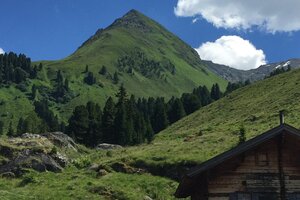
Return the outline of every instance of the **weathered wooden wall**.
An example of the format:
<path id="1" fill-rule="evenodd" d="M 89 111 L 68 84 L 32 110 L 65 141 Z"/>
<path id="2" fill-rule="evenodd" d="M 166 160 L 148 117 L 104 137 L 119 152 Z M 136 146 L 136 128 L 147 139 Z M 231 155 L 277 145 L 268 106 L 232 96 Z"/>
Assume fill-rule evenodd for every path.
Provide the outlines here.
<path id="1" fill-rule="evenodd" d="M 198 185 L 194 195 L 192 195 L 192 200 L 201 200 L 205 199 L 214 200 L 228 200 L 233 193 L 240 192 L 245 192 L 245 200 L 252 195 L 252 199 L 259 199 L 258 195 L 262 193 L 274 195 L 275 199 L 281 199 L 282 194 L 286 196 L 285 199 L 287 199 L 291 193 L 300 192 L 300 141 L 297 137 L 290 135 L 283 135 L 282 138 L 278 137 L 268 141 L 239 156 L 226 161 L 220 165 L 209 171 L 207 177 L 203 178 L 202 183 Z M 206 191 L 203 190 L 207 184 Z M 264 197 L 268 199 L 272 197 Z"/>

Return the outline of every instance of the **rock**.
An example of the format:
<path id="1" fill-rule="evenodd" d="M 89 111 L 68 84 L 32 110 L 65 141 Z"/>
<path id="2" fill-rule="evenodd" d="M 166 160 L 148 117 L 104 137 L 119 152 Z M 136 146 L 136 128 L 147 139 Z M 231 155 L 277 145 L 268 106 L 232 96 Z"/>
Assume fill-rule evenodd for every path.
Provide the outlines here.
<path id="1" fill-rule="evenodd" d="M 117 149 L 124 148 L 122 146 L 114 144 L 102 143 L 100 145 L 99 143 L 96 147 L 97 150 L 108 150 Z"/>
<path id="2" fill-rule="evenodd" d="M 129 166 L 124 163 L 116 162 L 118 163 L 113 163 L 111 166 L 111 167 L 114 171 L 119 172 L 131 174 L 135 173 L 135 169 L 130 166 Z"/>
<path id="3" fill-rule="evenodd" d="M 26 168 L 30 168 L 35 170 L 39 172 L 49 171 L 56 172 L 60 172 L 62 171 L 62 167 L 49 155 L 44 153 L 39 153 L 26 149 L 18 154 L 18 156 L 8 162 L 7 164 L 0 166 L 0 174 L 4 174 L 10 172 L 16 174 L 17 176 L 22 175 L 24 171 L 23 169 Z"/>
<path id="4" fill-rule="evenodd" d="M 146 195 L 145 197 L 144 195 L 144 200 L 154 200 L 152 198 Z"/>
<path id="5" fill-rule="evenodd" d="M 51 132 L 53 133 L 36 134 L 26 133 L 19 137 L 11 138 L 4 141 L 0 142 L 0 175 L 8 176 L 11 173 L 17 176 L 21 175 L 29 169 L 33 169 L 39 172 L 49 171 L 56 172 L 61 172 L 65 166 L 70 162 L 66 155 L 61 154 L 57 149 L 66 150 L 69 152 L 70 149 L 76 151 L 77 146 L 73 139 L 66 135 L 60 132 Z"/>
<path id="6" fill-rule="evenodd" d="M 32 139 L 40 139 L 44 137 L 38 134 L 26 133 L 25 133 L 21 135 L 21 138 Z"/>
<path id="7" fill-rule="evenodd" d="M 77 152 L 76 146 L 77 146 L 73 139 L 67 135 L 61 132 L 47 132 L 49 133 L 44 133 L 40 135 L 44 137 L 45 137 L 49 140 L 56 146 L 60 147 L 61 148 L 66 148 L 71 149 Z"/>
<path id="8" fill-rule="evenodd" d="M 97 177 L 101 177 L 106 175 L 110 173 L 108 172 L 104 169 L 100 169 L 97 174 Z"/>
<path id="9" fill-rule="evenodd" d="M 100 167 L 100 165 L 93 163 L 95 164 L 92 164 L 89 168 L 89 170 L 96 171 L 96 172 L 99 171 Z"/>
<path id="10" fill-rule="evenodd" d="M 15 178 L 15 174 L 11 172 L 7 172 L 2 174 L 1 173 L 1 177 L 6 178 Z"/>
<path id="11" fill-rule="evenodd" d="M 57 162 L 59 162 L 57 163 L 63 167 L 66 167 L 69 162 L 69 158 L 68 160 L 67 156 L 64 155 L 58 152 L 55 154 L 51 154 L 51 157 Z"/>

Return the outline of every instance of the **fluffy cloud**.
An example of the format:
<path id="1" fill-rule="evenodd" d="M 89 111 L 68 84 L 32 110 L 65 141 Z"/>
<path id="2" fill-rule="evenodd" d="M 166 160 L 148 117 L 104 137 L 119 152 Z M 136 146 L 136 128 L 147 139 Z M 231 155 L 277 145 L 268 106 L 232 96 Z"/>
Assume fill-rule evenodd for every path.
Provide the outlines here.
<path id="1" fill-rule="evenodd" d="M 261 65 L 266 64 L 265 55 L 263 51 L 255 48 L 255 46 L 248 41 L 238 36 L 223 36 L 214 42 L 207 42 L 203 44 L 198 48 L 196 50 L 200 56 L 200 58 L 206 60 L 210 60 L 218 64 L 222 64 L 238 69 L 246 70 L 256 68 Z"/>
<path id="2" fill-rule="evenodd" d="M 5 53 L 3 49 L 1 47 L 0 49 L 0 54 L 4 54 Z"/>
<path id="3" fill-rule="evenodd" d="M 283 32 L 297 31 L 300 30 L 300 0 L 235 0 L 179 0 L 174 10 L 177 16 L 188 17 L 193 17 L 200 16 L 217 27 L 244 29 L 248 29 L 254 26 L 261 28 L 273 33 L 278 31 Z"/>

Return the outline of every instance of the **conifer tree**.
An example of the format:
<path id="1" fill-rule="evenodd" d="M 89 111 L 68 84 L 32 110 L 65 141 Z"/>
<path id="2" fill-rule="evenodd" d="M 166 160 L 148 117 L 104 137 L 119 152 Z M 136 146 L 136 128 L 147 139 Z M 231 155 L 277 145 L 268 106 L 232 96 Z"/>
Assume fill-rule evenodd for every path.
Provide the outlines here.
<path id="1" fill-rule="evenodd" d="M 34 101 L 35 100 L 37 96 L 37 92 L 38 90 L 35 84 L 34 84 L 31 89 L 31 97 Z"/>
<path id="2" fill-rule="evenodd" d="M 102 137 L 102 132 L 101 127 L 102 123 L 101 118 L 102 120 L 102 113 L 101 109 L 99 105 L 94 103 L 94 102 L 89 101 L 86 106 L 86 108 L 89 114 L 88 118 L 89 120 L 88 134 L 87 145 L 89 146 L 93 146 L 97 145 L 97 143 L 103 140 Z"/>
<path id="3" fill-rule="evenodd" d="M 213 100 L 217 100 L 221 98 L 222 96 L 220 89 L 218 84 L 216 83 L 215 85 L 214 83 L 211 89 L 211 97 Z"/>
<path id="4" fill-rule="evenodd" d="M 0 121 L 0 136 L 3 135 L 3 131 L 4 125 L 3 121 Z"/>
<path id="5" fill-rule="evenodd" d="M 116 143 L 116 137 L 115 133 L 113 129 L 114 125 L 115 113 L 115 105 L 113 100 L 112 97 L 109 97 L 106 102 L 103 111 L 102 123 L 103 137 L 104 142 L 111 143 Z"/>
<path id="6" fill-rule="evenodd" d="M 168 114 L 170 123 L 173 123 L 184 117 L 186 114 L 182 103 L 180 99 L 176 98 L 172 104 L 171 106 L 170 104 L 170 110 Z"/>
<path id="7" fill-rule="evenodd" d="M 239 144 L 241 144 L 245 142 L 246 140 L 246 132 L 244 126 L 241 126 L 239 130 Z"/>
<path id="8" fill-rule="evenodd" d="M 9 137 L 13 137 L 14 135 L 14 131 L 12 125 L 12 121 L 11 123 L 10 121 L 8 130 L 7 135 Z"/>
<path id="9" fill-rule="evenodd" d="M 25 122 L 23 118 L 24 117 L 21 117 L 18 122 L 17 129 L 16 133 L 18 136 L 26 132 L 24 129 L 26 127 L 24 126 L 25 124 L 24 125 Z"/>
<path id="10" fill-rule="evenodd" d="M 192 94 L 184 93 L 181 98 L 182 104 L 183 102 L 184 109 L 186 113 L 186 114 L 190 114 L 197 110 L 201 107 L 201 102 L 199 98 L 194 94 Z"/>
<path id="11" fill-rule="evenodd" d="M 146 129 L 145 136 L 149 144 L 152 140 L 154 135 L 154 133 L 149 117 L 147 117 L 145 122 L 146 124 Z"/>
<path id="12" fill-rule="evenodd" d="M 81 105 L 82 106 L 78 106 L 74 109 L 73 114 L 69 120 L 68 133 L 71 136 L 76 139 L 79 143 L 86 144 L 88 143 L 88 136 L 87 132 L 89 127 L 89 114 L 85 106 Z"/>
<path id="13" fill-rule="evenodd" d="M 93 73 L 92 72 L 88 72 L 86 77 L 84 78 L 84 82 L 88 84 L 88 85 L 92 85 L 96 83 L 96 78 L 95 78 Z"/>
<path id="14" fill-rule="evenodd" d="M 103 65 L 100 71 L 98 72 L 102 75 L 106 75 L 107 71 L 107 68 Z"/>
<path id="15" fill-rule="evenodd" d="M 115 72 L 113 76 L 113 82 L 116 84 L 118 84 L 119 80 L 119 77 L 117 72 Z"/>
<path id="16" fill-rule="evenodd" d="M 162 130 L 166 128 L 167 127 L 169 123 L 166 111 L 165 103 L 163 98 L 157 98 L 155 102 L 154 108 L 153 123 L 153 129 L 155 133 L 157 133 Z"/>

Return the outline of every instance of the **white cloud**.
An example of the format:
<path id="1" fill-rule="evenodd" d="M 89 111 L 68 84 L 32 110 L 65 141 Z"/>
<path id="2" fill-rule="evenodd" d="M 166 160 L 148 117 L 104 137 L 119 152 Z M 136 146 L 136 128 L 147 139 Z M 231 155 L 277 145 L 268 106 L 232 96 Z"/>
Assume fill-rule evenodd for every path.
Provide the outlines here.
<path id="1" fill-rule="evenodd" d="M 0 54 L 4 54 L 5 53 L 3 49 L 1 47 L 0 49 Z"/>
<path id="2" fill-rule="evenodd" d="M 174 10 L 177 16 L 190 17 L 200 16 L 217 27 L 244 29 L 249 29 L 254 26 L 264 29 L 269 32 L 287 32 L 300 30 L 300 0 L 179 0 Z"/>
<path id="3" fill-rule="evenodd" d="M 200 58 L 206 60 L 210 60 L 218 64 L 222 64 L 238 69 L 246 70 L 256 68 L 266 63 L 265 55 L 263 51 L 256 49 L 256 47 L 248 41 L 238 36 L 223 36 L 214 42 L 208 42 L 204 43 L 198 48 L 196 50 L 200 56 Z"/>

